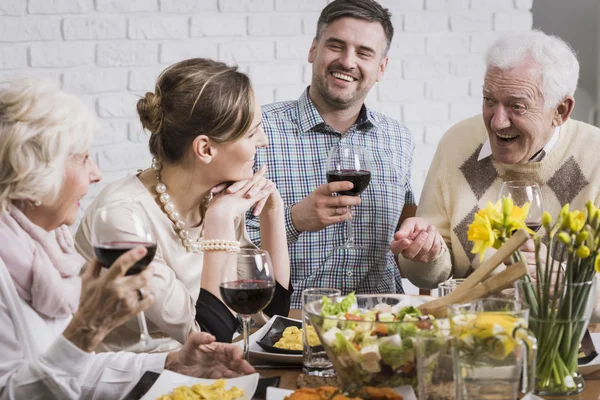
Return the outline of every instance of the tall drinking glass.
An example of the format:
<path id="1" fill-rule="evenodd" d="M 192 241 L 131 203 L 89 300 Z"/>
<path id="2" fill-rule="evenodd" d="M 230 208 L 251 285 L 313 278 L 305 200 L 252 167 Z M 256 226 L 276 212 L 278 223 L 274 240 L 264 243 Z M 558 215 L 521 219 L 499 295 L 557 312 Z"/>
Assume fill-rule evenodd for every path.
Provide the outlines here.
<path id="1" fill-rule="evenodd" d="M 92 244 L 96 258 L 104 268 L 108 268 L 124 253 L 138 246 L 146 247 L 147 253 L 145 257 L 139 261 L 127 271 L 126 275 L 138 274 L 148 266 L 155 256 L 157 245 L 149 220 L 145 211 L 139 203 L 119 202 L 106 205 L 97 209 L 92 222 Z M 168 341 L 164 339 L 152 339 L 148 331 L 144 312 L 140 312 L 137 317 L 140 331 L 140 342 L 127 350 L 137 352 L 148 351 Z"/>
<path id="2" fill-rule="evenodd" d="M 525 222 L 526 222 L 527 227 L 536 232 L 538 231 L 541 226 L 542 217 L 544 210 L 543 200 L 541 190 L 537 183 L 528 181 L 505 181 L 501 186 L 498 196 L 500 200 L 505 197 L 511 197 L 515 205 L 521 207 L 526 203 L 530 204 L 529 212 Z"/>
<path id="3" fill-rule="evenodd" d="M 314 343 L 311 337 L 314 329 L 305 310 L 305 305 L 316 300 L 320 300 L 325 296 L 333 299 L 342 295 L 340 289 L 322 288 L 312 288 L 306 289 L 302 292 L 302 316 L 303 338 L 303 371 L 306 375 L 323 376 L 334 376 L 335 372 L 333 366 L 324 349 L 319 343 Z"/>
<path id="4" fill-rule="evenodd" d="M 337 144 L 330 150 L 327 162 L 327 172 L 326 174 L 328 182 L 349 181 L 354 185 L 351 190 L 338 192 L 340 195 L 353 196 L 359 196 L 366 188 L 370 184 L 371 175 L 370 158 L 366 148 L 344 144 Z M 347 249 L 358 248 L 355 243 L 352 223 L 353 217 L 352 205 L 347 207 L 348 219 L 346 220 L 347 228 L 347 242 L 340 248 Z"/>
<path id="5" fill-rule="evenodd" d="M 244 356 L 247 361 L 249 357 L 249 335 L 251 315 L 262 311 L 272 300 L 275 290 L 275 278 L 271 259 L 267 251 L 256 249 L 241 249 L 239 253 L 231 253 L 227 255 L 229 259 L 222 265 L 220 281 L 220 293 L 224 303 L 231 309 L 242 316 L 243 326 Z"/>
<path id="6" fill-rule="evenodd" d="M 456 279 L 452 278 L 454 279 L 449 279 L 445 281 L 438 284 L 438 295 L 439 297 L 443 297 L 448 295 L 454 291 L 457 287 L 465 281 L 465 279 Z"/>

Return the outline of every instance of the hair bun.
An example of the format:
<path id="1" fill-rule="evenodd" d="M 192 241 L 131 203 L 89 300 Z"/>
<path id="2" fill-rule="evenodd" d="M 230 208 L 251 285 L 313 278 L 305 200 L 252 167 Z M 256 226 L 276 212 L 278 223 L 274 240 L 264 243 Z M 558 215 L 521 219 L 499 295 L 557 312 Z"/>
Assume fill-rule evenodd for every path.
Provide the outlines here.
<path id="1" fill-rule="evenodd" d="M 151 92 L 147 92 L 144 97 L 137 101 L 137 110 L 143 127 L 154 134 L 158 134 L 161 128 L 163 115 L 160 103 L 160 98 Z"/>

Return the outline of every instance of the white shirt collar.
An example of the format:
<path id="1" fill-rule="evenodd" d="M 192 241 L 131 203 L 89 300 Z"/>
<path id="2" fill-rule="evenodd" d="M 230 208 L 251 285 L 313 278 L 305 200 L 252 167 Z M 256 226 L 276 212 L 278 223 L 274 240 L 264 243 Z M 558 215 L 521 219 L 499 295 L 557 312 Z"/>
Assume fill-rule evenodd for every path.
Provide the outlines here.
<path id="1" fill-rule="evenodd" d="M 544 153 L 542 157 L 536 161 L 541 161 L 555 146 L 558 141 L 560 132 L 560 126 L 555 127 L 555 128 L 552 136 L 542 150 Z M 491 147 L 489 138 L 484 144 L 481 149 L 477 161 L 481 160 L 492 155 Z"/>

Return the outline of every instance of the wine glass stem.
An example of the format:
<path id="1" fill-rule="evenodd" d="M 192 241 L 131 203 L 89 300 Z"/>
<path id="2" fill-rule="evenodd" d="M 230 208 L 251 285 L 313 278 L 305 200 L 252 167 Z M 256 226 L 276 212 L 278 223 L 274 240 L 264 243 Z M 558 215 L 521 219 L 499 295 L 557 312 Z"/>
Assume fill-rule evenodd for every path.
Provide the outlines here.
<path id="1" fill-rule="evenodd" d="M 151 337 L 148 330 L 144 312 L 142 311 L 137 315 L 137 319 L 140 330 L 140 340 L 143 344 L 147 344 L 151 339 Z"/>
<path id="2" fill-rule="evenodd" d="M 347 231 L 347 237 L 346 246 L 350 246 L 350 247 L 354 245 L 353 223 L 353 210 L 352 206 L 347 206 L 347 211 L 348 217 L 346 221 Z"/>
<path id="3" fill-rule="evenodd" d="M 249 362 L 249 335 L 251 320 L 251 316 L 247 315 L 242 315 L 243 332 L 244 348 L 244 359 Z"/>

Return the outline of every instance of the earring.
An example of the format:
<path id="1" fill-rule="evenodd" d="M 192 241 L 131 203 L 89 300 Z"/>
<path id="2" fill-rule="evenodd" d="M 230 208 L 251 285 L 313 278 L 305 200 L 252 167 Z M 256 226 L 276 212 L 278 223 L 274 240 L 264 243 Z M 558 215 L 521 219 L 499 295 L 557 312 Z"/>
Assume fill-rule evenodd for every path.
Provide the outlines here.
<path id="1" fill-rule="evenodd" d="M 43 203 L 39 200 L 37 200 L 33 202 L 34 206 L 38 207 Z"/>

